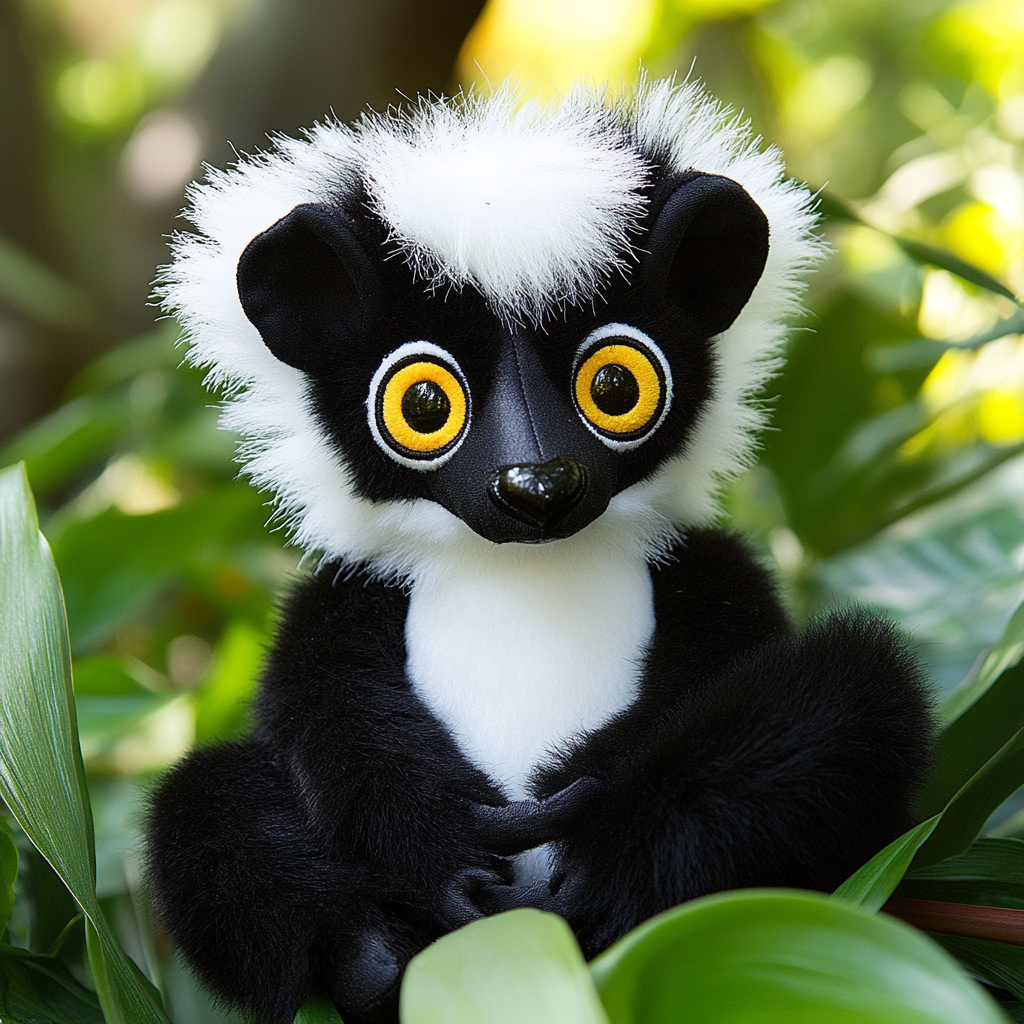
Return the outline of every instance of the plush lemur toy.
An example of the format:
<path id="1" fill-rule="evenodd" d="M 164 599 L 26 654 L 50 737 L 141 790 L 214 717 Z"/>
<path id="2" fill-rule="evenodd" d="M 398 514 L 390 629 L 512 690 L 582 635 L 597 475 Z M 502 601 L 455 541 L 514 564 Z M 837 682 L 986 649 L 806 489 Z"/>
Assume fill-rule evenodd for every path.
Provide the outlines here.
<path id="1" fill-rule="evenodd" d="M 615 99 L 583 88 L 548 106 L 521 103 L 510 88 L 366 119 L 353 128 L 327 123 L 194 189 L 192 216 L 200 234 L 177 238 L 165 294 L 191 338 L 191 356 L 227 394 L 223 422 L 244 438 L 240 456 L 255 485 L 272 490 L 296 542 L 321 560 L 288 597 L 261 682 L 251 737 L 194 751 L 162 780 L 148 820 L 149 885 L 168 934 L 212 991 L 256 1022 L 288 1022 L 304 998 L 327 993 L 349 1023 L 394 1020 L 398 980 L 409 959 L 432 940 L 483 914 L 526 905 L 561 913 L 591 956 L 653 914 L 705 893 L 736 887 L 777 885 L 829 890 L 909 825 L 909 803 L 927 765 L 931 729 L 927 698 L 906 639 L 866 612 L 838 612 L 799 629 L 788 620 L 770 575 L 739 540 L 714 527 L 720 483 L 747 463 L 764 412 L 752 397 L 779 364 L 785 318 L 797 305 L 801 275 L 818 254 L 809 194 L 783 177 L 780 160 L 692 86 L 646 83 Z"/>

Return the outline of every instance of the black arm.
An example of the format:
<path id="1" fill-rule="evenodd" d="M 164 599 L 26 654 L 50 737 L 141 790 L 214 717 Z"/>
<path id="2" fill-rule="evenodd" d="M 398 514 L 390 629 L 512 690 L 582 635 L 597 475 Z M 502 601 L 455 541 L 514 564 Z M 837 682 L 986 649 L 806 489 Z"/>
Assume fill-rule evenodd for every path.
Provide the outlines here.
<path id="1" fill-rule="evenodd" d="M 277 748 L 294 778 L 310 819 L 334 855 L 374 864 L 379 871 L 417 889 L 432 893 L 467 866 L 499 870 L 502 865 L 482 850 L 472 803 L 503 803 L 500 792 L 460 752 L 450 734 L 411 691 L 405 677 L 404 624 L 408 601 L 401 588 L 368 581 L 362 573 L 333 581 L 333 570 L 326 569 L 293 592 L 268 662 L 256 708 L 258 737 Z"/>

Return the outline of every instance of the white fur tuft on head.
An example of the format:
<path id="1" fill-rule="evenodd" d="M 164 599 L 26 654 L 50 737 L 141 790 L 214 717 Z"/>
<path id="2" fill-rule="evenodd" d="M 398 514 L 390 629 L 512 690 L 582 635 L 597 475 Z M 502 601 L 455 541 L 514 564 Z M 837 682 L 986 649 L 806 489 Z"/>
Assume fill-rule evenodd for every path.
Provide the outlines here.
<path id="1" fill-rule="evenodd" d="M 410 113 L 369 117 L 353 128 L 331 123 L 312 128 L 305 141 L 280 139 L 272 152 L 247 159 L 190 190 L 190 217 L 199 234 L 178 234 L 161 289 L 164 307 L 178 315 L 190 344 L 189 361 L 210 368 L 209 383 L 227 393 L 223 424 L 243 436 L 240 460 L 255 486 L 272 490 L 295 543 L 330 560 L 370 562 L 383 576 L 416 576 L 418 568 L 455 549 L 460 557 L 497 557 L 492 546 L 439 506 L 427 501 L 371 503 L 355 495 L 350 474 L 324 436 L 307 400 L 305 375 L 274 358 L 242 310 L 234 280 L 239 256 L 250 241 L 302 202 L 337 202 L 361 193 L 390 229 L 392 243 L 429 288 L 475 286 L 505 320 L 531 323 L 570 304 L 597 301 L 604 281 L 628 265 L 634 231 L 645 211 L 651 153 L 670 170 L 697 170 L 732 178 L 742 185 L 768 217 L 771 243 L 765 272 L 735 323 L 717 339 L 714 390 L 682 454 L 663 466 L 656 477 L 616 496 L 609 511 L 566 544 L 624 545 L 658 553 L 674 530 L 714 520 L 720 483 L 749 463 L 765 415 L 753 398 L 780 364 L 787 319 L 799 306 L 803 275 L 821 253 L 809 192 L 785 178 L 777 150 L 760 151 L 748 128 L 706 96 L 698 85 L 643 81 L 615 97 L 582 87 L 549 105 L 522 102 L 512 86 L 450 100 L 423 101 Z M 533 558 L 518 544 L 495 549 L 505 559 Z"/>
<path id="2" fill-rule="evenodd" d="M 631 235 L 647 206 L 639 191 L 649 178 L 649 167 L 620 130 L 615 130 L 601 106 L 567 102 L 551 110 L 534 102 L 518 103 L 515 92 L 506 87 L 487 97 L 473 93 L 460 102 L 422 102 L 409 117 L 373 119 L 361 136 L 362 163 L 374 211 L 390 226 L 393 239 L 417 274 L 433 288 L 475 285 L 507 321 L 539 323 L 549 310 L 590 300 L 613 271 L 625 269 Z"/>

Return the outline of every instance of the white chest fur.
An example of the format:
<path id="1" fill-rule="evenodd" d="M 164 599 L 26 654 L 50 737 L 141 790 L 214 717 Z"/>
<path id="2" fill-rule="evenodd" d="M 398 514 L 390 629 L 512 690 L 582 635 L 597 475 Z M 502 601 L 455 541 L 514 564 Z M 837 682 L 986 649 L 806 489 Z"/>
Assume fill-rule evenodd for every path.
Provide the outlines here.
<path id="1" fill-rule="evenodd" d="M 524 798 L 530 771 L 568 740 L 607 721 L 611 716 L 629 705 L 636 696 L 642 657 L 654 627 L 653 591 L 646 561 L 634 552 L 593 553 L 591 557 L 567 559 L 556 556 L 553 545 L 544 547 L 546 558 L 536 549 L 519 557 L 499 554 L 487 559 L 468 559 L 434 571 L 413 585 L 406 626 L 407 671 L 414 690 L 449 728 L 467 757 L 504 787 L 511 798 Z"/>

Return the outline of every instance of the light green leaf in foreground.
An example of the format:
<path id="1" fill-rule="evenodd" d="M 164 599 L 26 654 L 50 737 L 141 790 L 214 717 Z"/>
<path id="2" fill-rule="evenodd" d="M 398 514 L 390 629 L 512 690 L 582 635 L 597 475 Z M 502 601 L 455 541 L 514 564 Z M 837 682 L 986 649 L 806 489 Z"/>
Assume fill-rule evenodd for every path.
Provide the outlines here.
<path id="1" fill-rule="evenodd" d="M 893 919 L 868 914 L 818 894 L 789 890 L 743 890 L 704 897 L 658 916 L 627 935 L 592 963 L 591 970 L 612 1024 L 881 1024 L 1006 1024 L 1007 1019 L 992 999 L 960 969 L 953 959 L 922 933 Z"/>
<path id="2" fill-rule="evenodd" d="M 834 898 L 870 912 L 879 910 L 895 889 L 905 874 L 918 849 L 930 835 L 940 820 L 941 815 L 935 815 L 916 826 L 895 840 L 868 861 L 833 893 Z"/>
<path id="3" fill-rule="evenodd" d="M 304 1004 L 300 1009 L 295 1017 L 294 1024 L 344 1024 L 334 1004 L 325 999 L 313 999 Z"/>
<path id="4" fill-rule="evenodd" d="M 98 994 L 108 1024 L 160 1024 L 166 1020 L 149 985 L 123 953 L 102 914 L 95 893 L 95 867 L 92 823 L 77 735 L 67 628 L 60 585 L 49 547 L 40 533 L 23 465 L 0 471 L 0 795 L 33 843 L 56 870 L 85 914 L 88 952 Z"/>
<path id="5" fill-rule="evenodd" d="M 410 962 L 401 989 L 401 1024 L 608 1024 L 580 950 L 568 925 L 560 917 L 530 909 L 520 909 L 479 920 L 435 942 Z"/>

